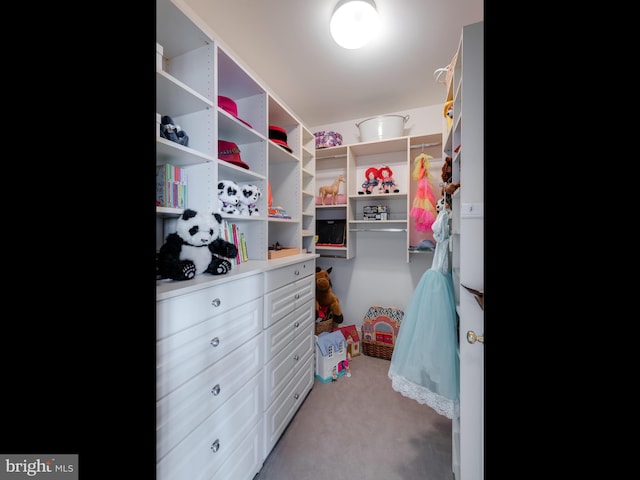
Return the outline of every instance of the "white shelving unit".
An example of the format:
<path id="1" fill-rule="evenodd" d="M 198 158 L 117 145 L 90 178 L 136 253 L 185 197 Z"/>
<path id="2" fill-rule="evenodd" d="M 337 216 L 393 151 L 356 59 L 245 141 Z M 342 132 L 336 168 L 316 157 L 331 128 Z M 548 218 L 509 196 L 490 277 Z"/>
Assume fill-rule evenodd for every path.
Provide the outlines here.
<path id="1" fill-rule="evenodd" d="M 347 225 L 345 247 L 325 246 L 316 246 L 316 251 L 322 256 L 350 259 L 356 255 L 356 245 L 355 236 L 361 234 L 392 235 L 398 238 L 397 246 L 407 252 L 406 259 L 409 263 L 413 255 L 424 253 L 420 251 L 410 250 L 409 246 L 416 246 L 423 238 L 432 238 L 431 231 L 424 235 L 415 230 L 414 223 L 409 214 L 415 197 L 417 183 L 411 176 L 415 156 L 423 152 L 434 158 L 430 163 L 431 183 L 434 189 L 434 194 L 439 197 L 440 172 L 442 163 L 442 133 L 437 133 L 429 135 L 407 136 L 391 139 L 325 148 L 316 150 L 316 196 L 320 186 L 332 184 L 338 175 L 344 175 L 346 186 L 340 186 L 340 193 L 346 192 L 346 203 L 335 205 L 316 205 L 316 220 L 345 220 Z M 386 165 L 393 171 L 394 179 L 400 192 L 380 193 L 377 186 L 371 194 L 362 193 L 367 169 L 372 166 L 379 168 Z M 364 220 L 364 206 L 385 205 L 388 209 L 387 220 Z"/>
<path id="2" fill-rule="evenodd" d="M 453 100 L 453 120 L 444 133 L 443 155 L 452 157 L 452 182 L 461 184 L 452 196 L 451 239 L 450 244 L 454 291 L 459 322 L 460 386 L 460 415 L 453 418 L 453 472 L 456 480 L 483 480 L 484 476 L 484 404 L 484 311 L 469 292 L 464 289 L 461 284 L 484 292 L 484 161 L 483 22 L 464 26 L 451 81 L 448 89 L 446 101 Z M 467 339 L 467 332 L 472 332 L 483 340 L 472 342 Z"/>

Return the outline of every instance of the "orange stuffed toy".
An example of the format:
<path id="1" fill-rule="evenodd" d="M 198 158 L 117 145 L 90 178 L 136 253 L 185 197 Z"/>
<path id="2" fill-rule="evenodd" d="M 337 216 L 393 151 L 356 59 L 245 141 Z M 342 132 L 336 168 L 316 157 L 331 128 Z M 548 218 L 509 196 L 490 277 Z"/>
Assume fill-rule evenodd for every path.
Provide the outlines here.
<path id="1" fill-rule="evenodd" d="M 343 312 L 342 312 L 338 296 L 333 293 L 331 280 L 329 275 L 332 271 L 332 267 L 326 270 L 316 267 L 316 299 L 315 304 L 316 314 L 316 318 L 318 318 L 322 315 L 325 319 L 332 315 L 333 317 L 333 322 L 339 324 L 343 322 Z"/>

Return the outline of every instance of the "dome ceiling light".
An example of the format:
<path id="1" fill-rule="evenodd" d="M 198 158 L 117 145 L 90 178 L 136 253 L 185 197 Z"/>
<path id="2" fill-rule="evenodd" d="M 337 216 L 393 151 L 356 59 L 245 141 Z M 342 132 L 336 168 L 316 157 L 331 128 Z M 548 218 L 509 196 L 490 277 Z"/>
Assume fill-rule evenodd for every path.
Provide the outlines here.
<path id="1" fill-rule="evenodd" d="M 377 10 L 373 0 L 340 0 L 337 4 L 330 22 L 330 30 L 333 37 L 337 44 L 346 49 L 355 49 L 360 48 L 367 44 L 378 30 L 379 26 L 379 19 Z"/>

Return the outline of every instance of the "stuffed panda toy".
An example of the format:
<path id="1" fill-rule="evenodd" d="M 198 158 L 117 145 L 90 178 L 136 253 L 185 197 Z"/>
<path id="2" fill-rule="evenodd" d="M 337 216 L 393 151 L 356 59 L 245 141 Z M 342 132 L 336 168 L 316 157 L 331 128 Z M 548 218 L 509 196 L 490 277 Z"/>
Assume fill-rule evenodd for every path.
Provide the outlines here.
<path id="1" fill-rule="evenodd" d="M 240 202 L 239 194 L 240 188 L 234 181 L 228 180 L 220 180 L 218 183 L 218 191 L 219 209 L 220 213 L 239 215 L 240 211 L 238 206 Z"/>
<path id="2" fill-rule="evenodd" d="M 227 258 L 236 258 L 238 251 L 235 245 L 221 238 L 222 230 L 222 218 L 219 213 L 203 214 L 191 209 L 185 209 L 182 215 L 178 218 L 176 232 L 168 235 L 158 254 L 158 270 L 161 277 L 176 280 L 186 280 L 191 279 L 197 274 L 208 273 L 214 275 L 225 274 L 231 270 L 232 264 Z"/>
<path id="3" fill-rule="evenodd" d="M 255 185 L 249 184 L 240 186 L 238 210 L 239 208 L 240 215 L 249 216 L 258 216 L 260 215 L 257 203 L 261 196 L 261 190 Z"/>

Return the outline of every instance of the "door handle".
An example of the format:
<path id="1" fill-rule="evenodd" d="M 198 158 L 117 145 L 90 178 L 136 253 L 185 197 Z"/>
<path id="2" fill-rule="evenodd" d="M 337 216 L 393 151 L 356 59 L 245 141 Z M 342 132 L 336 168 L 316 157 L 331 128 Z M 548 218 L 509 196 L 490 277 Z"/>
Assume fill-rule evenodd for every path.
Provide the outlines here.
<path id="1" fill-rule="evenodd" d="M 476 342 L 476 341 L 484 344 L 484 336 L 479 336 L 473 331 L 468 331 L 467 334 L 467 339 L 468 343 L 472 344 Z"/>

